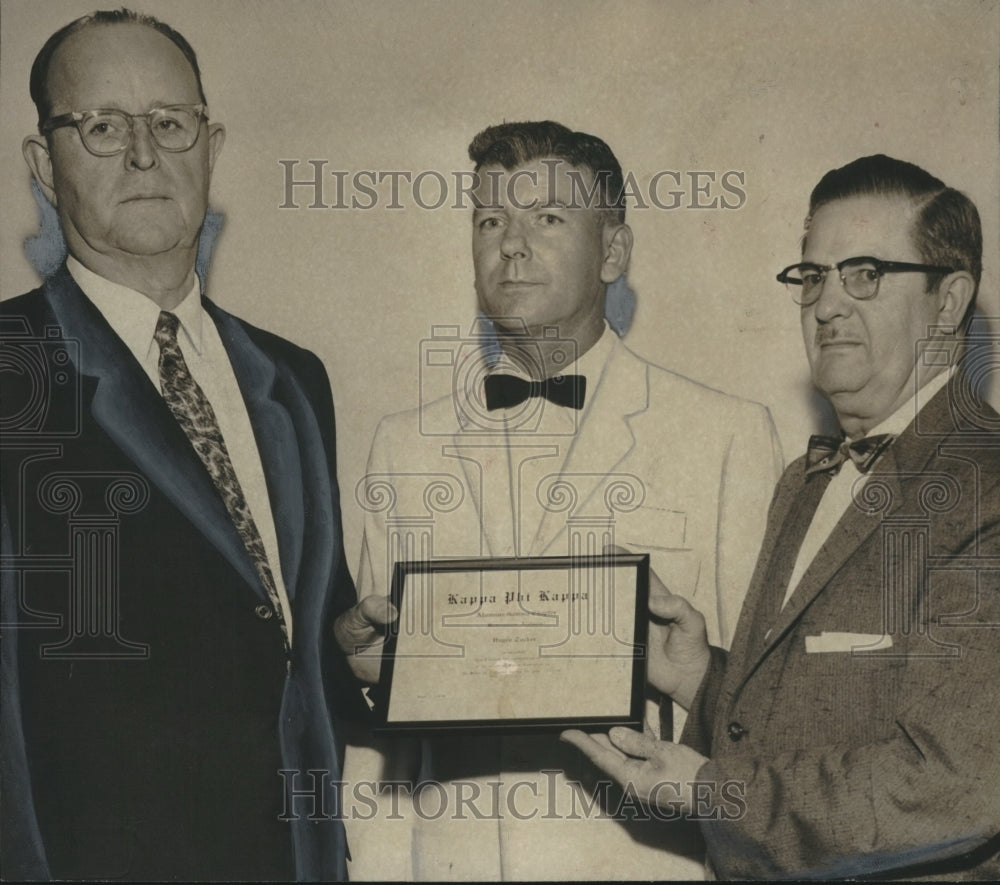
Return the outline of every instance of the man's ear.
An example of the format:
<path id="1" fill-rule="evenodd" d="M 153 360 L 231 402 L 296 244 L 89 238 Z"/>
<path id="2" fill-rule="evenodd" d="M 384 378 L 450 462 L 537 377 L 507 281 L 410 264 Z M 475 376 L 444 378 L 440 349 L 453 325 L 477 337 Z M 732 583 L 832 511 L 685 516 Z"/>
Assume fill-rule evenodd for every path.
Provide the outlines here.
<path id="1" fill-rule="evenodd" d="M 32 135 L 26 137 L 22 144 L 22 152 L 25 160 L 33 176 L 38 183 L 46 197 L 53 206 L 57 206 L 57 202 L 53 180 L 52 162 L 47 141 L 43 135 Z"/>
<path id="2" fill-rule="evenodd" d="M 216 123 L 209 123 L 208 128 L 209 150 L 208 154 L 209 174 L 213 171 L 215 163 L 221 151 L 225 141 L 225 128 L 222 124 Z"/>
<path id="3" fill-rule="evenodd" d="M 975 282 L 971 274 L 966 271 L 957 271 L 948 275 L 941 281 L 935 296 L 938 300 L 939 319 L 940 325 L 953 326 L 957 329 L 961 327 L 962 322 L 975 291 Z"/>
<path id="4" fill-rule="evenodd" d="M 610 283 L 619 278 L 627 269 L 633 243 L 633 233 L 627 224 L 622 223 L 614 225 L 605 226 L 603 235 L 605 251 L 604 259 L 601 270 L 601 280 L 606 283 Z"/>

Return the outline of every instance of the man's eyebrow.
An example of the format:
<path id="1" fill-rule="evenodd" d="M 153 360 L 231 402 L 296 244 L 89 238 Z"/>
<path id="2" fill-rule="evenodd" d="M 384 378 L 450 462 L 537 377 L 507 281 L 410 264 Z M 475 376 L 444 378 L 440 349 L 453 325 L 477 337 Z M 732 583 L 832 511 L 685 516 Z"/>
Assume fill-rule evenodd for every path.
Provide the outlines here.
<path id="1" fill-rule="evenodd" d="M 133 115 L 138 112 L 134 112 L 125 107 L 121 101 L 116 99 L 111 99 L 101 103 L 94 103 L 85 108 L 81 108 L 82 111 L 97 110 L 114 110 Z M 152 110 L 172 107 L 193 105 L 200 104 L 200 102 L 190 102 L 171 100 L 156 100 L 147 104 L 143 110 L 137 113 L 147 113 Z"/>
<path id="2" fill-rule="evenodd" d="M 84 112 L 92 110 L 114 110 L 128 113 L 120 101 L 114 100 L 102 101 L 87 103 L 85 107 L 81 106 L 72 108 L 74 112 Z"/>

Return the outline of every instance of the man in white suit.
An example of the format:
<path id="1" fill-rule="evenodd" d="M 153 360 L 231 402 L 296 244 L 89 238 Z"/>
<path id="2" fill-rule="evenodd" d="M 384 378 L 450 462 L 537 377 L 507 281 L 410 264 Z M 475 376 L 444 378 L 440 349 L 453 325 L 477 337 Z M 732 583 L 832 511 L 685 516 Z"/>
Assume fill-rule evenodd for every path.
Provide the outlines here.
<path id="1" fill-rule="evenodd" d="M 367 512 L 358 594 L 387 594 L 395 561 L 441 556 L 526 556 L 600 553 L 608 542 L 649 556 L 659 577 L 704 613 L 714 642 L 728 646 L 762 534 L 764 518 L 781 465 L 779 446 L 766 408 L 723 394 L 646 362 L 628 350 L 605 320 L 606 289 L 626 272 L 632 246 L 619 163 L 604 141 L 551 122 L 501 124 L 482 131 L 469 146 L 477 177 L 472 243 L 478 306 L 484 317 L 467 339 L 439 335 L 424 344 L 423 366 L 452 372 L 452 394 L 381 421 L 358 498 Z M 388 750 L 384 775 L 443 783 L 446 809 L 433 820 L 411 808 L 412 845 L 404 835 L 399 853 L 413 866 L 392 867 L 385 842 L 379 852 L 360 850 L 360 844 L 381 830 L 368 821 L 349 834 L 357 857 L 376 866 L 352 866 L 351 878 L 398 875 L 423 879 L 700 878 L 702 849 L 695 830 L 572 813 L 572 784 L 588 773 L 554 736 L 436 739 L 409 755 L 398 745 Z M 479 819 L 458 803 L 459 795 L 486 795 L 488 782 L 498 783 L 496 807 Z M 654 736 L 683 723 L 660 722 L 652 695 L 645 728 Z M 348 755 L 348 779 L 367 776 L 363 750 Z"/>

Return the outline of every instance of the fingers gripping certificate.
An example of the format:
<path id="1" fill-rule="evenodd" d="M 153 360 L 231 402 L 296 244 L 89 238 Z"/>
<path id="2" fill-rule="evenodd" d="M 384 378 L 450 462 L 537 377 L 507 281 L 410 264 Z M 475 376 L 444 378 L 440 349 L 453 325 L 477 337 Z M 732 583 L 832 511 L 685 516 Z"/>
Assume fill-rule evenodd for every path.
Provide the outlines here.
<path id="1" fill-rule="evenodd" d="M 396 563 L 391 596 L 400 616 L 388 640 L 380 682 L 379 731 L 427 733 L 467 729 L 516 732 L 558 731 L 570 727 L 640 725 L 643 711 L 649 556 L 627 555 L 446 560 Z"/>

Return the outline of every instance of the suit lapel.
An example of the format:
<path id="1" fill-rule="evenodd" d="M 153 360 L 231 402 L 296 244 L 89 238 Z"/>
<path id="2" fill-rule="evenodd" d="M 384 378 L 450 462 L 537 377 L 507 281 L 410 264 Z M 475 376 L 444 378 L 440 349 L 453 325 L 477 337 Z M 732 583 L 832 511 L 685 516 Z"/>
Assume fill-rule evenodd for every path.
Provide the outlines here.
<path id="1" fill-rule="evenodd" d="M 290 382 L 283 368 L 252 342 L 239 321 L 206 299 L 202 304 L 216 325 L 234 370 L 247 410 L 264 473 L 278 543 L 282 578 L 290 599 L 294 599 L 303 553 L 305 505 L 304 501 L 302 452 L 291 416 L 281 400 L 294 396 L 287 388 Z"/>
<path id="2" fill-rule="evenodd" d="M 938 447 L 954 429 L 948 405 L 956 395 L 956 386 L 964 382 L 958 375 L 927 404 L 920 415 L 921 433 L 911 423 L 875 465 L 860 497 L 860 504 L 848 507 L 800 580 L 787 604 L 780 611 L 767 638 L 757 651 L 744 647 L 742 651 L 753 656 L 748 666 L 739 668 L 748 678 L 756 666 L 782 638 L 812 602 L 828 585 L 842 567 L 882 524 L 884 519 L 899 510 L 909 487 L 919 480 Z M 770 519 L 763 549 L 774 555 L 777 528 L 782 521 Z M 754 599 L 754 608 L 762 604 L 762 596 L 768 589 L 760 587 Z M 801 458 L 789 470 L 805 471 Z M 795 487 L 801 491 L 803 480 L 798 480 Z M 742 631 L 744 641 L 748 640 L 747 631 Z"/>
<path id="3" fill-rule="evenodd" d="M 467 489 L 475 507 L 480 534 L 479 544 L 481 555 L 496 556 L 506 555 L 512 531 L 508 520 L 503 518 L 510 510 L 510 504 L 490 501 L 491 491 L 487 486 L 491 479 L 486 474 L 489 469 L 496 474 L 502 471 L 505 479 L 507 468 L 506 442 L 502 433 L 486 433 L 468 416 L 477 414 L 476 409 L 482 409 L 481 405 L 464 403 L 459 410 L 456 430 L 451 439 L 452 445 L 443 447 L 444 460 L 452 471 L 456 462 L 461 466 Z M 447 402 L 448 408 L 455 408 L 450 396 Z M 497 486 L 500 477 L 494 476 L 492 486 Z M 495 462 L 488 466 L 486 462 L 491 459 Z"/>
<path id="4" fill-rule="evenodd" d="M 89 407 L 96 422 L 154 485 L 198 528 L 208 541 L 220 551 L 250 586 L 263 597 L 264 593 L 241 538 L 235 528 L 215 487 L 184 433 L 140 366 L 97 309 L 86 297 L 63 266 L 45 285 L 45 296 L 66 338 L 79 342 L 79 373 L 96 387 Z"/>
<path id="5" fill-rule="evenodd" d="M 613 472 L 634 447 L 636 436 L 648 407 L 648 371 L 645 364 L 626 349 L 621 340 L 617 340 L 593 391 L 588 393 L 590 402 L 559 472 L 572 483 L 577 496 L 575 510 L 584 507 L 608 474 Z M 567 513 L 550 511 L 545 513 L 530 549 L 532 555 L 544 555 L 566 528 Z"/>
<path id="6" fill-rule="evenodd" d="M 828 539 L 820 548 L 796 587 L 787 603 L 778 614 L 764 647 L 765 651 L 774 646 L 819 593 L 824 589 L 839 570 L 882 523 L 883 519 L 899 508 L 902 502 L 901 489 L 895 474 L 894 458 L 887 452 L 878 470 L 874 471 L 864 487 L 869 496 L 863 500 L 886 501 L 886 509 L 865 508 L 856 504 L 850 505 L 838 521 Z"/>
<path id="7" fill-rule="evenodd" d="M 726 671 L 732 677 L 742 673 L 744 678 L 753 672 L 748 660 L 753 656 L 755 662 L 760 659 L 754 655 L 760 647 L 754 627 L 759 627 L 758 614 L 764 606 L 770 607 L 770 597 L 778 589 L 769 585 L 768 579 L 773 569 L 773 561 L 780 551 L 779 537 L 792 508 L 805 490 L 803 458 L 789 466 L 779 483 L 768 514 L 767 523 L 761 549 L 744 603 L 742 607 L 729 656 L 732 663 Z"/>

